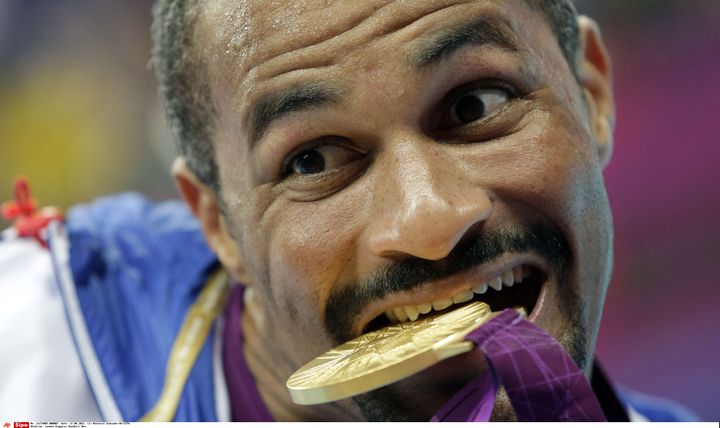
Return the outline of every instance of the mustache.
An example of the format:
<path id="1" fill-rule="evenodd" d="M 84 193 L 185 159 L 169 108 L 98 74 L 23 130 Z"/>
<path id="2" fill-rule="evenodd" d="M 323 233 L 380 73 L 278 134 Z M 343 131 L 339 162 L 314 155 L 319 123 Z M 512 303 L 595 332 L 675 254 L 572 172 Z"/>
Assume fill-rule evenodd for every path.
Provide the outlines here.
<path id="1" fill-rule="evenodd" d="M 397 293 L 411 291 L 427 283 L 458 275 L 496 259 L 506 253 L 514 252 L 519 253 L 524 252 L 535 253 L 546 260 L 559 277 L 564 277 L 572 260 L 572 253 L 565 237 L 557 227 L 544 223 L 537 223 L 530 225 L 506 227 L 497 230 L 483 231 L 469 239 L 464 239 L 442 260 L 429 260 L 418 258 L 411 258 L 383 266 L 369 278 L 339 284 L 331 291 L 325 311 L 325 328 L 331 337 L 338 345 L 354 338 L 353 325 L 356 319 L 367 306 L 373 302 Z"/>

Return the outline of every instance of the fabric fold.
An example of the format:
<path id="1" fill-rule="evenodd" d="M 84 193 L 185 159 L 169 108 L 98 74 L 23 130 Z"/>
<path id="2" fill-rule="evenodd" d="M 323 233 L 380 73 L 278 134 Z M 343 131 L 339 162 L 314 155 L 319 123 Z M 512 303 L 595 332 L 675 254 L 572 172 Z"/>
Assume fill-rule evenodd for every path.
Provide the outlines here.
<path id="1" fill-rule="evenodd" d="M 495 401 L 496 392 L 500 385 L 505 388 L 519 421 L 606 421 L 606 417 L 589 383 L 582 372 L 560 344 L 550 335 L 512 309 L 506 309 L 502 313 L 469 334 L 466 339 L 472 341 L 485 356 L 488 362 L 489 370 L 474 380 L 459 392 L 433 417 L 432 421 L 456 421 L 479 422 L 488 421 Z"/>

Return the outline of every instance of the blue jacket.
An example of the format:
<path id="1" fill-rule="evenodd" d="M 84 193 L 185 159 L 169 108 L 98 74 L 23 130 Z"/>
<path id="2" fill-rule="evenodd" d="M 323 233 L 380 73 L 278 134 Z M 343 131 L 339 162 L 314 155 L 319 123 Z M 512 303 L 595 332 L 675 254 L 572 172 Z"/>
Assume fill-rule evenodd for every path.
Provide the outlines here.
<path id="1" fill-rule="evenodd" d="M 99 199 L 90 204 L 77 206 L 69 211 L 64 227 L 57 224 L 48 232 L 54 268 L 77 349 L 91 388 L 103 417 L 107 420 L 137 421 L 154 406 L 163 388 L 168 357 L 189 308 L 197 298 L 210 273 L 218 267 L 218 261 L 206 245 L 197 222 L 183 204 L 177 201 L 153 204 L 136 193 Z M 217 421 L 216 400 L 228 398 L 218 396 L 217 373 L 218 349 L 210 338 L 216 337 L 217 321 L 200 352 L 181 395 L 174 421 Z M 692 415 L 679 406 L 621 389 L 618 397 L 632 416 L 663 421 L 696 420 Z"/>
<path id="2" fill-rule="evenodd" d="M 177 201 L 153 205 L 138 194 L 125 194 L 118 196 L 100 199 L 91 204 L 78 206 L 69 211 L 65 225 L 69 246 L 69 262 L 72 284 L 67 284 L 69 278 L 58 277 L 68 311 L 78 305 L 86 322 L 73 328 L 86 328 L 112 400 L 105 394 L 98 402 L 101 411 L 107 419 L 113 400 L 124 421 L 137 421 L 155 404 L 163 387 L 167 360 L 174 341 L 190 305 L 195 301 L 210 271 L 217 266 L 217 259 L 207 246 L 195 220 L 181 202 Z M 212 340 L 208 340 L 204 345 L 183 391 L 175 419 L 180 421 L 217 420 L 213 398 Z M 80 336 L 75 330 L 75 339 L 97 400 L 103 380 L 87 370 L 92 355 L 78 343 Z M 51 245 L 57 272 L 63 269 L 57 235 L 51 235 Z"/>

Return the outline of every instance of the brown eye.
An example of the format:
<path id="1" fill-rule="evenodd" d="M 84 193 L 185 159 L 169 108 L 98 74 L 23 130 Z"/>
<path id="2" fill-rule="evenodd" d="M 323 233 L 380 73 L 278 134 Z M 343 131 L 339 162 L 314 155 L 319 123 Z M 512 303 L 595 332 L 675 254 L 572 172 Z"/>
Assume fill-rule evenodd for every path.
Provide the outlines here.
<path id="1" fill-rule="evenodd" d="M 305 151 L 296 156 L 290 164 L 291 172 L 301 174 L 312 174 L 321 172 L 325 170 L 325 160 L 322 154 L 317 150 L 314 149 Z"/>
<path id="2" fill-rule="evenodd" d="M 447 127 L 460 126 L 479 120 L 486 116 L 507 102 L 510 98 L 510 94 L 506 91 L 502 89 L 494 88 L 490 89 L 486 88 L 476 89 L 462 95 L 451 105 L 447 122 Z"/>
<path id="3" fill-rule="evenodd" d="M 302 175 L 316 174 L 339 168 L 363 156 L 362 152 L 337 144 L 323 144 L 300 152 L 288 159 L 284 168 L 284 175 L 291 175 L 295 174 Z"/>

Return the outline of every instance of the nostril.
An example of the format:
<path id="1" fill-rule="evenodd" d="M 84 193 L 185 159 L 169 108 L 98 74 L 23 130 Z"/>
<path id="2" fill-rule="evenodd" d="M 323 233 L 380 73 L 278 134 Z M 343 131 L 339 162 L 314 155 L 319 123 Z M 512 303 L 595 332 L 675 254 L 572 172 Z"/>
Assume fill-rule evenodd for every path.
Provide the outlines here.
<path id="1" fill-rule="evenodd" d="M 391 259 L 398 261 L 410 258 L 437 261 L 446 258 L 452 251 L 460 237 L 454 236 L 449 238 L 436 231 L 435 233 L 420 229 L 417 232 L 401 234 L 397 239 L 378 239 L 371 241 L 369 245 L 373 253 L 378 256 Z"/>
<path id="2" fill-rule="evenodd" d="M 493 205 L 488 192 L 483 188 L 469 182 L 456 174 L 448 174 L 440 164 L 428 163 L 426 158 L 411 152 L 402 166 L 395 166 L 401 170 L 392 173 L 385 186 L 375 198 L 371 220 L 366 230 L 369 235 L 367 241 L 371 252 L 377 256 L 397 258 L 405 255 L 427 260 L 440 260 L 448 256 L 470 228 L 487 220 L 493 211 Z M 418 162 L 411 167 L 407 164 L 417 157 Z"/>
<path id="3" fill-rule="evenodd" d="M 437 203 L 433 206 L 418 206 L 408 212 L 402 212 L 391 218 L 385 216 L 374 221 L 367 230 L 369 234 L 368 244 L 372 253 L 382 257 L 399 258 L 407 256 L 429 260 L 440 260 L 448 256 L 461 240 L 465 238 L 470 230 L 481 226 L 489 218 L 492 211 L 492 206 L 488 200 L 484 201 L 488 203 L 481 203 L 471 208 L 466 201 L 462 207 L 456 201 L 444 203 Z"/>

